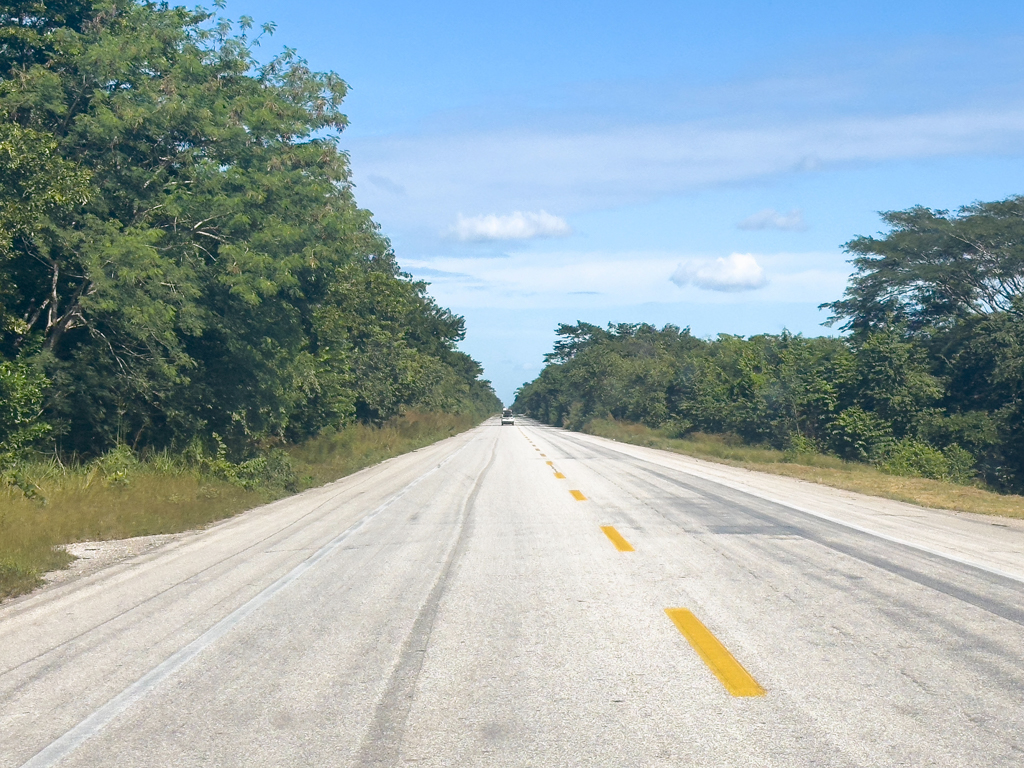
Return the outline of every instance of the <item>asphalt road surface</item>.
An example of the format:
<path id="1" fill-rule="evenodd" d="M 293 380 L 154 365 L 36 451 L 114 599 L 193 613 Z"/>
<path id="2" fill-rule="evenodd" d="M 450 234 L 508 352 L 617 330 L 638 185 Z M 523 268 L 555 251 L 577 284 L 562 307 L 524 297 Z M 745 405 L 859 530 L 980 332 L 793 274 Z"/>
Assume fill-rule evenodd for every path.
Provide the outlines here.
<path id="1" fill-rule="evenodd" d="M 475 430 L 230 520 L 127 561 L 0 606 L 0 766 L 1016 766 L 1024 765 L 1024 527 L 1012 521 L 928 511 L 530 424 L 501 427 L 493 419 Z"/>

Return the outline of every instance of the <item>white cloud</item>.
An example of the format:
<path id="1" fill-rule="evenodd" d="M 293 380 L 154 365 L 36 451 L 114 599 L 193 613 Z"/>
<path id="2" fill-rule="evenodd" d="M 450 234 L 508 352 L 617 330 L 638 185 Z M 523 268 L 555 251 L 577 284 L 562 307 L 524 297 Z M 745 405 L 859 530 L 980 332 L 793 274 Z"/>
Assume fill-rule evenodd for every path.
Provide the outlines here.
<path id="1" fill-rule="evenodd" d="M 796 231 L 806 230 L 807 226 L 800 210 L 795 209 L 786 214 L 770 208 L 760 211 L 746 218 L 737 225 L 739 229 L 750 230 L 757 230 L 774 229 Z"/>
<path id="2" fill-rule="evenodd" d="M 568 223 L 561 217 L 553 215 L 542 210 L 535 212 L 523 212 L 517 211 L 508 215 L 484 215 L 472 217 L 466 217 L 460 214 L 452 232 L 459 240 L 468 241 L 497 240 L 518 240 L 542 237 L 556 237 L 569 235 L 572 231 Z"/>
<path id="3" fill-rule="evenodd" d="M 764 271 L 753 255 L 734 253 L 727 257 L 710 260 L 691 260 L 680 264 L 670 278 L 672 282 L 681 287 L 691 284 L 702 289 L 726 292 L 737 292 L 757 289 L 766 286 L 768 281 Z"/>

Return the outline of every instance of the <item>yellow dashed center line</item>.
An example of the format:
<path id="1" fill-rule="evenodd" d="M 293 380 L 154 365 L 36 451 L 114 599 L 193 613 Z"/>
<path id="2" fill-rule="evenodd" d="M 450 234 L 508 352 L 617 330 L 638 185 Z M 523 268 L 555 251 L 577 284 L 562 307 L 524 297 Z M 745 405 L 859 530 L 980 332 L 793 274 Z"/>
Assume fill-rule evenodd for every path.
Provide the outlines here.
<path id="1" fill-rule="evenodd" d="M 553 466 L 553 461 L 549 461 L 551 460 L 544 462 L 549 466 Z"/>
<path id="2" fill-rule="evenodd" d="M 546 459 L 546 455 L 544 453 L 540 453 L 541 457 L 545 457 Z"/>
<path id="3" fill-rule="evenodd" d="M 554 475 L 556 479 L 565 479 L 565 475 L 560 472 L 556 471 L 555 471 Z"/>
<path id="4" fill-rule="evenodd" d="M 635 551 L 633 546 L 612 526 L 601 526 L 601 529 L 618 550 L 622 552 L 630 552 Z"/>
<path id="5" fill-rule="evenodd" d="M 734 697 L 754 697 L 767 695 L 765 690 L 690 610 L 683 608 L 667 608 L 665 612 L 711 670 Z"/>
<path id="6" fill-rule="evenodd" d="M 587 499 L 581 491 L 577 490 L 570 490 L 570 494 L 578 501 L 586 501 Z"/>

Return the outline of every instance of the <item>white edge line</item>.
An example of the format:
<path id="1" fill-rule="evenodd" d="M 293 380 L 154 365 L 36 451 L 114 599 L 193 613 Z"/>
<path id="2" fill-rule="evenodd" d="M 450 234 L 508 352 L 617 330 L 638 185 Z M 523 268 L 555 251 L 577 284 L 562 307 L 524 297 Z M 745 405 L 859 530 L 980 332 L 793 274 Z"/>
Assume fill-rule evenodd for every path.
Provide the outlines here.
<path id="1" fill-rule="evenodd" d="M 722 485 L 747 494 L 842 526 L 863 533 L 967 566 L 1024 584 L 1024 576 L 1008 572 L 917 543 L 912 542 L 873 530 L 814 510 L 799 506 L 790 502 L 778 499 L 739 483 L 723 479 L 706 477 L 691 469 L 652 461 L 652 463 Z M 616 442 L 605 438 L 619 452 L 630 455 L 630 451 L 622 450 Z M 632 454 L 636 457 L 642 459 L 645 457 Z"/>
<path id="2" fill-rule="evenodd" d="M 468 446 L 468 442 L 432 468 L 412 481 L 338 535 L 312 555 L 229 614 L 204 633 L 169 657 L 23 764 L 20 768 L 50 768 L 98 733 L 119 715 L 223 636 L 334 550 L 361 527 L 402 497 L 415 486 L 437 471 Z"/>

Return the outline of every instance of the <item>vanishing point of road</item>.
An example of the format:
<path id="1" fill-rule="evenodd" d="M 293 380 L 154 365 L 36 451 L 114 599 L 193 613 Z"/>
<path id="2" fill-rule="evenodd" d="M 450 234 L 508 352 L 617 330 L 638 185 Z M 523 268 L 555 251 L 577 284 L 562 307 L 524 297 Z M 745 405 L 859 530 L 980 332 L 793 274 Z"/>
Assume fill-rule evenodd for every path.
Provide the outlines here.
<path id="1" fill-rule="evenodd" d="M 324 486 L 265 506 L 88 575 L 49 587 L 0 607 L 0 767 L 42 766 L 780 766 L 1024 766 L 1024 526 L 1015 521 L 923 509 L 527 423 L 502 428 L 492 419 L 476 429 Z"/>

